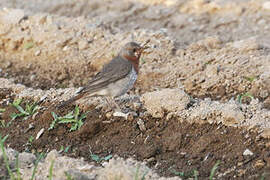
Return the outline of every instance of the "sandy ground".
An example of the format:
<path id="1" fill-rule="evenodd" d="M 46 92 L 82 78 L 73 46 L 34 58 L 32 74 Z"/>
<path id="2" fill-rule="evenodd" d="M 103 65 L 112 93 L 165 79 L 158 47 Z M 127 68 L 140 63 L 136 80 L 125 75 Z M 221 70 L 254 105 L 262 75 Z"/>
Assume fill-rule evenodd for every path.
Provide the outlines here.
<path id="1" fill-rule="evenodd" d="M 151 48 L 141 57 L 140 74 L 136 86 L 128 95 L 137 97 L 145 113 L 140 113 L 140 107 L 134 107 L 140 118 L 150 115 L 151 117 L 164 119 L 177 118 L 180 122 L 222 124 L 231 127 L 250 129 L 256 128 L 258 137 L 268 138 L 270 134 L 270 27 L 270 2 L 261 0 L 218 0 L 210 1 L 198 0 L 186 1 L 182 0 L 112 1 L 88 1 L 84 0 L 44 1 L 29 0 L 31 1 L 1 0 L 0 6 L 5 8 L 0 11 L 0 80 L 1 88 L 7 88 L 17 97 L 31 98 L 35 101 L 44 100 L 49 103 L 57 102 L 72 96 L 79 86 L 83 86 L 103 65 L 116 55 L 120 48 L 128 41 L 135 41 L 142 43 L 149 39 Z M 100 100 L 76 102 L 82 107 L 96 106 Z M 2 97 L 2 104 L 8 102 Z"/>

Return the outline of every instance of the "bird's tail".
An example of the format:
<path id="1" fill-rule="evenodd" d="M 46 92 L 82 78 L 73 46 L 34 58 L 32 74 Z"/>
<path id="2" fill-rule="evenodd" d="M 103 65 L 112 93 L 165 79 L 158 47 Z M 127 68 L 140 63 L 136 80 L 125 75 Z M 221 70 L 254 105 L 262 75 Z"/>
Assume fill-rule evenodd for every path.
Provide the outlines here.
<path id="1" fill-rule="evenodd" d="M 69 104 L 81 98 L 82 96 L 83 98 L 84 93 L 81 93 L 67 100 L 60 103 L 55 107 L 58 109 L 60 109 Z"/>

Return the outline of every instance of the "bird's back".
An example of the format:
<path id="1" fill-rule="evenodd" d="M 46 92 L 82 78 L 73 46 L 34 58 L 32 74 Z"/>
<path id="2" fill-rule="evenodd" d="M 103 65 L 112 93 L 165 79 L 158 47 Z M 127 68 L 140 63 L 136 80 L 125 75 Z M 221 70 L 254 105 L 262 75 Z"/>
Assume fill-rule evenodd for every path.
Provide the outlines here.
<path id="1" fill-rule="evenodd" d="M 115 83 L 120 80 L 124 79 L 129 76 L 133 68 L 132 64 L 130 62 L 119 56 L 117 56 L 111 61 L 107 64 L 103 66 L 102 70 L 87 83 L 87 84 L 79 93 L 89 92 L 92 93 L 100 91 L 102 89 L 104 89 L 104 87 L 108 87 L 110 85 Z"/>

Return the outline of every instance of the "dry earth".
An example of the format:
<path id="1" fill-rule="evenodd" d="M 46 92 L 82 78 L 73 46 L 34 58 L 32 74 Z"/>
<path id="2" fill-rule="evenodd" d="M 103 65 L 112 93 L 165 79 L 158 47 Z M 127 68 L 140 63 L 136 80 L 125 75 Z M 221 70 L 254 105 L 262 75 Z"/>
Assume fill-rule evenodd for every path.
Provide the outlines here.
<path id="1" fill-rule="evenodd" d="M 2 136 L 10 134 L 5 145 L 22 153 L 22 157 L 27 157 L 27 166 L 22 158 L 21 174 L 27 180 L 32 172 L 35 156 L 25 155 L 24 151 L 35 153 L 50 152 L 39 164 L 36 179 L 46 179 L 51 161 L 55 160 L 53 174 L 55 179 L 63 179 L 66 171 L 76 179 L 133 179 L 138 173 L 141 179 L 146 171 L 146 179 L 166 178 L 176 176 L 174 171 L 185 172 L 181 178 L 194 178 L 194 169 L 198 172 L 199 179 L 207 179 L 213 166 L 220 160 L 215 179 L 258 179 L 269 176 L 270 156 L 269 152 L 270 118 L 270 1 L 262 0 L 215 0 L 211 1 L 201 0 L 129 0 L 115 1 L 107 0 L 101 1 L 71 0 L 47 1 L 35 0 L 22 1 L 16 0 L 1 0 L 0 7 L 6 7 L 0 10 L 0 105 L 5 111 L 0 114 L 1 122 L 0 132 Z M 59 124 L 52 130 L 48 130 L 53 119 L 51 111 L 63 116 L 74 108 L 73 104 L 60 112 L 51 105 L 71 97 L 79 87 L 84 85 L 103 65 L 116 55 L 120 48 L 128 41 L 144 42 L 151 38 L 150 47 L 141 59 L 140 75 L 135 88 L 128 94 L 117 100 L 124 112 L 129 113 L 127 117 L 116 117 L 106 106 L 102 98 L 95 98 L 77 102 L 84 112 L 89 111 L 82 127 L 78 131 L 70 132 L 70 125 Z M 16 98 L 23 98 L 22 108 L 27 101 L 40 103 L 38 113 L 25 120 L 18 118 L 12 121 L 10 115 L 17 110 L 10 105 Z M 108 162 L 93 163 L 91 153 L 104 157 L 111 155 L 115 157 Z M 7 177 L 5 166 L 0 166 L 0 179 Z M 14 167 L 14 151 L 8 148 L 11 165 Z M 61 152 L 62 156 L 52 149 L 60 150 L 64 147 L 70 147 L 69 152 Z M 44 131 L 38 139 L 35 138 L 42 128 Z M 35 140 L 29 143 L 31 135 Z"/>

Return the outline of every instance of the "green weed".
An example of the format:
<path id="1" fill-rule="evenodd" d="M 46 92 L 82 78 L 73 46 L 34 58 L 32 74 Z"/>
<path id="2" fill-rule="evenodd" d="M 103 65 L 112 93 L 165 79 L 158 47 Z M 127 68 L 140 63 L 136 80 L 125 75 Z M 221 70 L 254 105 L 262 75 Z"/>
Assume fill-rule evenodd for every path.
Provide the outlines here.
<path id="1" fill-rule="evenodd" d="M 112 155 L 108 155 L 104 157 L 99 157 L 99 156 L 94 154 L 90 154 L 91 159 L 97 162 L 98 163 L 102 162 L 103 161 L 107 161 L 112 158 Z"/>
<path id="2" fill-rule="evenodd" d="M 65 124 L 70 123 L 72 124 L 70 130 L 70 131 L 74 131 L 80 129 L 80 128 L 83 124 L 83 119 L 85 119 L 87 114 L 87 112 L 80 115 L 80 111 L 78 106 L 76 106 L 75 109 L 64 116 L 61 117 L 57 115 L 57 114 L 53 112 L 51 113 L 54 119 L 50 126 L 48 130 L 50 130 L 54 129 L 56 124 Z"/>
<path id="3" fill-rule="evenodd" d="M 31 104 L 27 103 L 26 104 L 25 109 L 23 109 L 20 105 L 22 101 L 22 99 L 16 99 L 16 101 L 15 99 L 11 105 L 16 108 L 19 112 L 20 113 L 13 113 L 9 116 L 11 117 L 12 121 L 19 117 L 24 117 L 23 120 L 25 120 L 29 117 L 31 116 L 38 110 L 39 106 L 38 106 L 34 103 Z"/>

